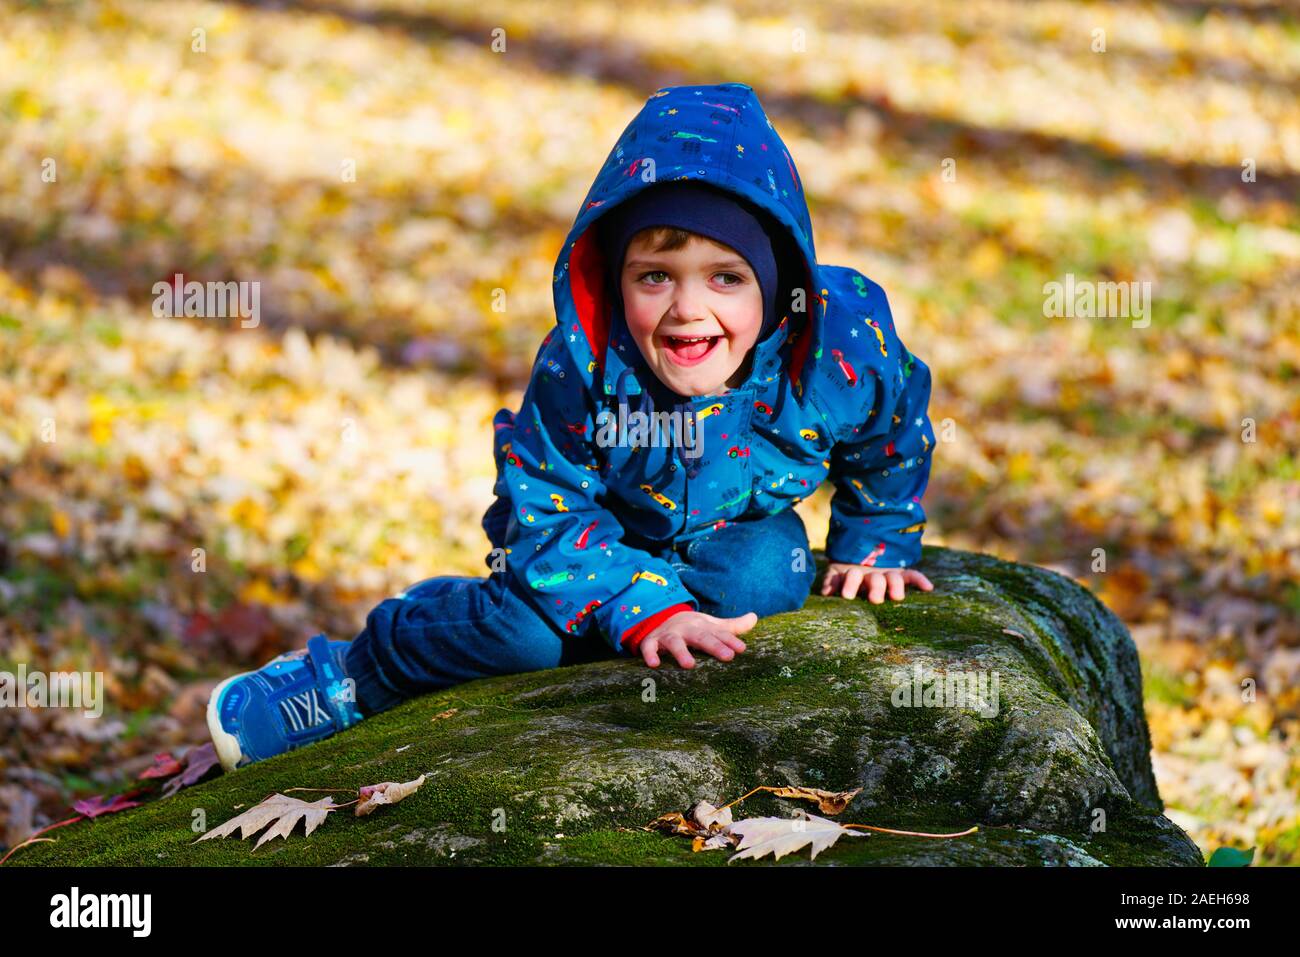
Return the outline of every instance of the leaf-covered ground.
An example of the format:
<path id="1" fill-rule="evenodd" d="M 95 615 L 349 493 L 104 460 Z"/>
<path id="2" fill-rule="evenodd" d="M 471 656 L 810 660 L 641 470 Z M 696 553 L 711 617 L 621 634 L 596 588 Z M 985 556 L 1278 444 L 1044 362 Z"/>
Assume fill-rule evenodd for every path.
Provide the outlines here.
<path id="1" fill-rule="evenodd" d="M 606 150 L 651 91 L 670 82 L 750 82 L 800 164 L 822 260 L 857 267 L 887 288 L 902 335 L 934 372 L 933 422 L 952 424 L 934 459 L 927 541 L 1055 567 L 1090 585 L 1131 627 L 1142 651 L 1157 778 L 1170 813 L 1204 848 L 1257 846 L 1263 863 L 1300 863 L 1300 75 L 1300 13 L 1280 3 L 1082 2 L 823 0 L 798 7 L 752 0 L 710 4 L 408 0 L 175 3 L 0 1 L 0 666 L 106 672 L 108 709 L 98 722 L 56 711 L 0 710 L 0 843 L 12 845 L 84 796 L 121 789 L 160 752 L 202 742 L 202 705 L 214 680 L 324 631 L 350 638 L 376 600 L 431 573 L 480 573 L 488 544 L 477 522 L 491 499 L 490 415 L 515 403 L 550 314 L 550 272 L 561 241 Z M 155 318 L 151 287 L 179 271 L 188 279 L 260 281 L 263 322 Z M 1152 320 L 1044 318 L 1043 285 L 1069 274 L 1096 281 L 1153 280 Z M 826 489 L 799 507 L 820 546 L 828 517 Z"/>

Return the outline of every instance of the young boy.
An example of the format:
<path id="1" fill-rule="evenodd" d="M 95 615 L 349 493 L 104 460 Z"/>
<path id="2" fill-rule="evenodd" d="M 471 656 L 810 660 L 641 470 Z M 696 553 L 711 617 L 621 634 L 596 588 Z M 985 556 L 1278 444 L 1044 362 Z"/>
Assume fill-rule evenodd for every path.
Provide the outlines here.
<path id="1" fill-rule="evenodd" d="M 307 648 L 220 683 L 209 700 L 208 725 L 226 770 L 316 741 L 410 697 L 476 678 L 552 667 L 611 654 L 638 655 L 653 668 L 668 654 L 683 668 L 694 667 L 692 649 L 725 661 L 746 650 L 741 636 L 762 617 L 802 607 L 816 577 L 806 531 L 793 506 L 829 478 L 835 485 L 822 594 L 902 600 L 906 584 L 933 588 L 917 570 L 933 436 L 928 417 L 930 370 L 902 346 L 882 288 L 851 269 L 817 263 L 807 205 L 793 161 L 749 86 L 729 83 L 660 89 L 627 127 L 597 176 L 558 258 L 553 282 L 558 325 L 543 340 L 519 413 L 502 408 L 495 417 L 496 500 L 482 521 L 490 542 L 488 578 L 434 577 L 375 607 L 354 642 L 309 639 Z"/>

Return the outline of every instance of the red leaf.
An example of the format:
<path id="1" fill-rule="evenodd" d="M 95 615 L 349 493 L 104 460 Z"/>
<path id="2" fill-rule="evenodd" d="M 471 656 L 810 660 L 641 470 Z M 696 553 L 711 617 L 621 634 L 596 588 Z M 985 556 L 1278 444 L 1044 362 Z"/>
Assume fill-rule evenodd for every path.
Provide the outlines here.
<path id="1" fill-rule="evenodd" d="M 73 810 L 87 817 L 92 819 L 105 814 L 118 812 L 131 807 L 139 806 L 140 802 L 126 800 L 134 791 L 127 794 L 115 795 L 110 798 L 96 796 L 84 799 L 74 803 Z"/>
<path id="2" fill-rule="evenodd" d="M 223 609 L 215 623 L 215 630 L 222 640 L 242 658 L 250 657 L 259 650 L 264 639 L 273 633 L 274 627 L 269 615 L 263 607 L 236 602 Z"/>
<path id="3" fill-rule="evenodd" d="M 205 644 L 211 639 L 213 626 L 212 619 L 202 611 L 188 617 L 183 632 L 184 641 L 200 644 Z"/>
<path id="4" fill-rule="evenodd" d="M 168 780 L 163 789 L 164 796 L 170 796 L 182 788 L 196 784 L 214 769 L 220 767 L 213 743 L 209 742 L 201 746 L 191 748 L 184 756 L 184 769 L 178 776 Z"/>
<path id="5" fill-rule="evenodd" d="M 154 764 L 139 775 L 138 779 L 142 780 L 146 779 L 167 778 L 179 773 L 182 769 L 183 765 L 168 752 L 154 754 Z"/>

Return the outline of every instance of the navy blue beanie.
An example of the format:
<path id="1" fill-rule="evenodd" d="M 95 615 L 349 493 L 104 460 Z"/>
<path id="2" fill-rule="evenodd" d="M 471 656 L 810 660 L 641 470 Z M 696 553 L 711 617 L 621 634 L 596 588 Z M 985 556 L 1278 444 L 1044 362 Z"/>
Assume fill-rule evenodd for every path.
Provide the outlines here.
<path id="1" fill-rule="evenodd" d="M 778 269 L 772 241 L 761 219 L 748 206 L 728 192 L 688 180 L 678 180 L 654 185 L 613 209 L 598 221 L 601 240 L 606 260 L 606 280 L 616 303 L 622 305 L 620 274 L 627 248 L 636 233 L 648 227 L 676 227 L 704 236 L 731 248 L 744 257 L 755 274 L 763 299 L 763 320 L 758 339 L 763 340 L 777 326 L 776 304 Z"/>

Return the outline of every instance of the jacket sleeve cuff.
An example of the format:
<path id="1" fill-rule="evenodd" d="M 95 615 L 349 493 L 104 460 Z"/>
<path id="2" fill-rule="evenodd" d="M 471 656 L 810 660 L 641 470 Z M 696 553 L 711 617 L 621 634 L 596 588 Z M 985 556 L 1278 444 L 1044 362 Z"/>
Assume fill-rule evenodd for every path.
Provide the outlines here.
<path id="1" fill-rule="evenodd" d="M 635 654 L 641 641 L 661 623 L 681 612 L 694 610 L 692 605 L 685 603 L 680 603 L 664 609 L 645 619 L 623 632 L 620 641 L 621 645 L 629 652 Z"/>
<path id="2" fill-rule="evenodd" d="M 904 537 L 895 532 L 864 533 L 842 526 L 830 532 L 825 550 L 828 560 L 836 563 L 864 565 L 882 570 L 909 567 L 918 563 L 921 557 L 921 537 L 919 533 Z"/>

